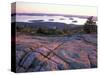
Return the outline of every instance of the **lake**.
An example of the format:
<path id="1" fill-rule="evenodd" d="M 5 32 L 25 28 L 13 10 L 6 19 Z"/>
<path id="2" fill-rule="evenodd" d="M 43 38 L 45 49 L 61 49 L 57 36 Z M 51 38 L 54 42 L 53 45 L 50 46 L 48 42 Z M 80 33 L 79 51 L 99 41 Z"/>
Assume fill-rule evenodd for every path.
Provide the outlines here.
<path id="1" fill-rule="evenodd" d="M 32 16 L 28 15 L 16 15 L 16 22 L 37 22 L 35 21 L 39 22 L 37 21 L 50 22 L 57 22 L 69 24 L 82 25 L 85 23 L 87 19 L 86 18 L 72 17 L 56 16 L 47 16 L 49 15 L 43 16 L 34 16 L 30 15 Z M 14 22 L 14 15 L 12 18 L 12 22 Z"/>

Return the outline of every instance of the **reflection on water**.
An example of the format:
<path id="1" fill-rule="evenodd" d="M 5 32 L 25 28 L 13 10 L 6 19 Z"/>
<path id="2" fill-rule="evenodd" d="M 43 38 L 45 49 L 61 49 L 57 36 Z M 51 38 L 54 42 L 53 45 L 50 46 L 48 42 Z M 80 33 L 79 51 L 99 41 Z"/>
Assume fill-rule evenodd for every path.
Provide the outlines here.
<path id="1" fill-rule="evenodd" d="M 49 22 L 59 22 L 68 24 L 72 24 L 83 25 L 86 21 L 87 19 L 80 18 L 76 17 L 71 17 L 57 16 L 35 16 L 21 15 L 16 15 L 16 22 L 36 22 L 40 21 Z"/>

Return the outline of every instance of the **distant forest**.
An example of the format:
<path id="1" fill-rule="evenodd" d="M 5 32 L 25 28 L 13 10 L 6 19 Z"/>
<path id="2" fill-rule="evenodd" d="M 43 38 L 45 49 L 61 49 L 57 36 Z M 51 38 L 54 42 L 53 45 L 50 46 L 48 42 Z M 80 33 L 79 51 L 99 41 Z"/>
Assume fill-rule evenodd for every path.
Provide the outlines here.
<path id="1" fill-rule="evenodd" d="M 33 27 L 30 27 L 26 25 L 27 26 L 23 25 L 16 25 L 16 31 L 22 33 L 27 33 L 35 35 L 37 34 L 40 35 L 38 34 L 45 35 L 68 35 L 77 34 L 81 33 L 79 34 L 86 33 L 97 33 L 97 25 L 95 21 L 93 20 L 93 16 L 92 16 L 88 18 L 86 22 L 83 26 L 79 26 L 79 27 L 72 29 L 68 29 L 70 28 L 65 27 L 62 29 L 60 29 L 55 26 L 51 28 L 44 27 L 41 25 L 42 26 L 37 28 Z M 21 24 L 23 24 L 22 22 Z"/>

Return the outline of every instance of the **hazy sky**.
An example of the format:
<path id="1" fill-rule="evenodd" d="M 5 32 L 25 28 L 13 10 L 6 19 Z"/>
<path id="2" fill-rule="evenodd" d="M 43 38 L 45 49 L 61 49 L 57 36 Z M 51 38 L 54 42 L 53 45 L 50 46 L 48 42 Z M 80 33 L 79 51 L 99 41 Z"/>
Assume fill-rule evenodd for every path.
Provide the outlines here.
<path id="1" fill-rule="evenodd" d="M 53 5 L 47 4 L 35 3 L 33 3 L 29 2 L 31 3 L 27 2 L 17 2 L 16 5 L 16 12 L 19 13 L 52 13 L 57 14 L 55 13 L 60 14 L 65 14 L 80 15 L 93 16 L 97 16 L 97 8 L 92 6 L 93 7 L 87 6 L 76 6 L 66 5 L 62 5 L 54 4 L 56 5 L 52 4 Z"/>

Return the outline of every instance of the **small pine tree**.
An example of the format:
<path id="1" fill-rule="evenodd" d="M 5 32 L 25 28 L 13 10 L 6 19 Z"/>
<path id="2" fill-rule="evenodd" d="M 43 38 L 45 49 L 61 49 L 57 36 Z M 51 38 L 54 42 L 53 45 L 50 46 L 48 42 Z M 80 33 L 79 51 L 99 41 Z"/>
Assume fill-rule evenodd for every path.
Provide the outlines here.
<path id="1" fill-rule="evenodd" d="M 43 33 L 43 32 L 42 28 L 38 28 L 37 31 L 37 33 Z"/>
<path id="2" fill-rule="evenodd" d="M 96 23 L 93 19 L 93 16 L 89 17 L 84 26 L 84 31 L 87 33 L 97 32 L 97 27 Z"/>

